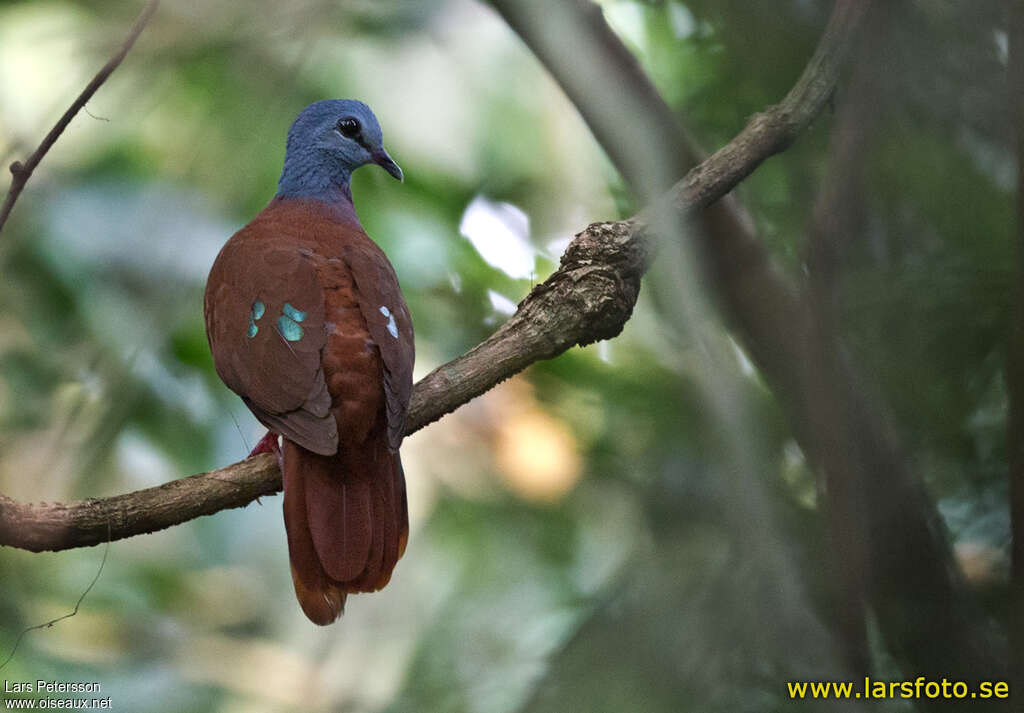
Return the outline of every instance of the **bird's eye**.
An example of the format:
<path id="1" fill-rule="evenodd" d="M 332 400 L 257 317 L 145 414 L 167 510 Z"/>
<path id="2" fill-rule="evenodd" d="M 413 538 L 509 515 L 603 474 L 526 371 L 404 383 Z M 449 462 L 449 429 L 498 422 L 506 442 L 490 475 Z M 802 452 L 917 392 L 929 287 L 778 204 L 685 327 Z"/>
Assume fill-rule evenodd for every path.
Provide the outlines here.
<path id="1" fill-rule="evenodd" d="M 349 138 L 353 138 L 359 135 L 360 131 L 360 123 L 354 118 L 349 117 L 347 118 L 343 118 L 338 121 L 337 128 L 343 135 Z"/>

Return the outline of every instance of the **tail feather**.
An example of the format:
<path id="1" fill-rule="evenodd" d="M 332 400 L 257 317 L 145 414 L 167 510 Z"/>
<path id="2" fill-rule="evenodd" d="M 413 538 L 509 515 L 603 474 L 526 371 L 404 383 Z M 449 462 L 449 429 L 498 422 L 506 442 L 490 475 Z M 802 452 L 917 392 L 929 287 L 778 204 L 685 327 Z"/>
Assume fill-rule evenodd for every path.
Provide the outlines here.
<path id="1" fill-rule="evenodd" d="M 408 521 L 408 506 L 404 472 L 400 458 L 396 453 L 395 458 L 394 486 L 397 498 L 398 515 L 397 520 L 399 526 L 397 556 L 395 561 L 401 558 L 404 554 L 408 541 L 409 532 Z"/>
<path id="2" fill-rule="evenodd" d="M 368 474 L 357 468 L 350 468 L 341 456 L 317 456 L 307 452 L 303 459 L 312 466 L 306 470 L 306 501 L 308 522 L 316 552 L 328 576 L 338 582 L 351 582 L 363 572 L 372 547 L 373 527 L 370 480 L 374 474 Z"/>
<path id="3" fill-rule="evenodd" d="M 390 578 L 391 571 L 397 561 L 397 532 L 399 528 L 396 511 L 394 507 L 394 473 L 396 456 L 391 454 L 382 448 L 378 455 L 375 471 L 379 474 L 371 483 L 372 514 L 374 521 L 374 540 L 366 568 L 356 585 L 360 591 L 376 591 L 382 588 Z"/>
<path id="4" fill-rule="evenodd" d="M 388 452 L 384 438 L 375 446 L 369 443 L 359 454 L 340 452 L 333 456 L 322 456 L 312 453 L 285 439 L 284 453 L 285 519 L 295 591 L 304 612 L 315 624 L 329 624 L 342 614 L 347 593 L 379 590 L 389 582 L 393 568 L 403 553 L 408 535 L 408 521 L 404 476 L 398 455 Z"/>
<path id="5" fill-rule="evenodd" d="M 383 539 L 380 535 L 380 529 L 375 529 L 373 539 L 363 569 L 358 577 L 350 583 L 351 591 L 368 592 L 377 590 L 376 583 L 379 580 L 383 563 L 382 559 L 383 551 Z M 380 512 L 374 512 L 372 516 L 375 520 L 379 519 Z M 381 527 L 374 522 L 376 527 Z"/>
<path id="6" fill-rule="evenodd" d="M 398 547 L 399 533 L 402 522 L 398 505 L 395 479 L 400 476 L 400 462 L 398 456 L 387 453 L 388 463 L 388 476 L 375 483 L 375 503 L 383 521 L 382 553 L 383 571 L 374 581 L 376 588 L 380 589 L 386 584 L 390 574 L 389 570 L 399 559 Z M 387 563 L 392 563 L 390 568 Z"/>
<path id="7" fill-rule="evenodd" d="M 284 512 L 293 583 L 300 606 L 309 619 L 318 625 L 328 625 L 343 613 L 347 592 L 328 578 L 321 564 L 313 543 L 307 518 L 305 477 L 302 471 L 303 459 L 294 452 L 302 450 L 285 439 L 284 462 L 288 464 L 284 469 Z"/>

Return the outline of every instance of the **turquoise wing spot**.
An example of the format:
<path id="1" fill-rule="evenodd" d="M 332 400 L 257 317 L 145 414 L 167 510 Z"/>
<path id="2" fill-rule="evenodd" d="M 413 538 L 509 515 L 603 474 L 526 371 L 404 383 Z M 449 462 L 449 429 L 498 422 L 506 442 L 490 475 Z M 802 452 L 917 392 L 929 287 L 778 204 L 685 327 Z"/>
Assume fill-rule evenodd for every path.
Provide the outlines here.
<path id="1" fill-rule="evenodd" d="M 259 330 L 258 326 L 254 322 L 261 318 L 265 312 L 265 306 L 263 302 L 257 299 L 252 306 L 247 331 L 247 335 L 250 339 L 255 337 Z"/>
<path id="2" fill-rule="evenodd" d="M 299 325 L 297 321 L 286 315 L 282 315 L 278 320 L 277 327 L 280 334 L 288 341 L 298 341 L 302 338 L 304 333 L 303 328 Z"/>
<path id="3" fill-rule="evenodd" d="M 305 320 L 307 313 L 298 310 L 289 303 L 286 303 L 282 309 L 284 316 L 295 322 L 301 322 Z"/>

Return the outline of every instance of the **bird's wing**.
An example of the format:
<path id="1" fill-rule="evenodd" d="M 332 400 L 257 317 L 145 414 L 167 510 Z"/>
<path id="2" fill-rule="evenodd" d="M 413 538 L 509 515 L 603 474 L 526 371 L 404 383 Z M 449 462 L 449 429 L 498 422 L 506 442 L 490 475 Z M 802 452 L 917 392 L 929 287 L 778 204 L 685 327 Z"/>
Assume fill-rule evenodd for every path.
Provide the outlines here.
<path id="1" fill-rule="evenodd" d="M 321 352 L 327 339 L 324 327 L 324 295 L 311 252 L 265 236 L 256 236 L 251 226 L 235 235 L 224 247 L 211 270 L 205 297 L 206 327 L 216 370 L 226 385 L 239 395 L 264 425 L 313 452 L 329 456 L 337 451 L 338 433 L 321 364 Z"/>
<path id="2" fill-rule="evenodd" d="M 414 358 L 414 334 L 410 315 L 393 268 L 380 248 L 368 240 L 364 243 L 349 244 L 345 247 L 344 258 L 354 278 L 359 305 L 371 337 L 381 354 L 387 415 L 388 442 L 392 452 L 397 451 L 403 438 L 405 416 L 411 395 Z"/>

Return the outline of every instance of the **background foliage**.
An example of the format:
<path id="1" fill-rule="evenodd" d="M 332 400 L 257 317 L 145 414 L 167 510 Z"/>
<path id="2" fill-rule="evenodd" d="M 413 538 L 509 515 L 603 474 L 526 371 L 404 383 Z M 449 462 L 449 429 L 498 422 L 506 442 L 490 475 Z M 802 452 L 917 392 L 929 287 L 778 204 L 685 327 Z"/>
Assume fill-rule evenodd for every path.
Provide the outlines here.
<path id="1" fill-rule="evenodd" d="M 840 654 L 832 634 L 831 563 L 815 483 L 771 394 L 709 307 L 687 301 L 674 251 L 665 249 L 621 338 L 540 364 L 408 440 L 404 449 L 413 531 L 408 551 L 385 592 L 351 599 L 344 620 L 325 630 L 309 625 L 293 601 L 278 498 L 112 545 L 102 576 L 75 617 L 28 636 L 2 677 L 100 681 L 118 710 L 157 711 L 762 711 L 788 708 L 784 680 L 834 677 Z M 34 177 L 0 243 L 0 493 L 27 501 L 109 496 L 239 460 L 262 431 L 214 375 L 203 332 L 201 298 L 206 272 L 221 244 L 273 196 L 289 122 L 306 103 L 326 97 L 360 97 L 374 107 L 407 180 L 403 186 L 371 168 L 355 175 L 354 191 L 362 222 L 396 265 L 416 324 L 419 375 L 477 344 L 551 268 L 570 236 L 590 221 L 627 216 L 633 207 L 615 174 L 560 91 L 491 10 L 470 0 L 195 4 L 167 1 L 126 62 L 76 120 Z M 1012 275 L 1013 165 L 1004 86 L 1006 36 L 996 3 L 921 2 L 894 4 L 888 30 L 895 37 L 867 71 L 875 109 L 860 164 L 855 239 L 842 247 L 837 291 L 846 346 L 895 419 L 947 522 L 962 568 L 991 614 L 1000 616 L 1006 603 L 1007 555 L 1004 348 Z M 716 147 L 787 90 L 812 50 L 832 3 L 821 0 L 608 2 L 605 14 L 703 145 Z M 23 157 L 116 45 L 138 8 L 126 2 L 0 2 L 0 159 Z M 807 224 L 829 161 L 830 113 L 789 151 L 765 164 L 738 192 L 765 239 L 796 281 L 801 278 Z M 39 555 L 0 550 L 0 656 L 23 628 L 69 611 L 100 564 L 100 549 Z"/>

